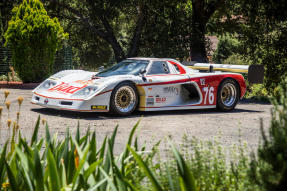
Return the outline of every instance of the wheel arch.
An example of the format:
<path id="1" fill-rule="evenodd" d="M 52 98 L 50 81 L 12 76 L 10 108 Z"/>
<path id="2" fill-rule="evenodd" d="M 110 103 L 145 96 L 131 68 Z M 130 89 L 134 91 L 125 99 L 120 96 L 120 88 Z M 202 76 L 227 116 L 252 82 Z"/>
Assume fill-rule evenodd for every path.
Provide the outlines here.
<path id="1" fill-rule="evenodd" d="M 138 101 L 136 106 L 135 109 L 136 110 L 139 106 L 140 99 L 139 92 L 137 88 L 137 85 L 134 81 L 130 80 L 125 80 L 121 81 L 115 85 L 112 91 L 109 101 L 109 107 L 111 112 L 111 107 L 112 97 L 114 90 L 119 86 L 125 83 L 129 83 L 129 84 L 133 85 L 136 92 L 135 92 L 137 96 Z"/>
<path id="2" fill-rule="evenodd" d="M 134 85 L 137 92 L 136 93 L 136 94 L 138 98 L 138 102 L 135 109 L 136 111 L 138 109 L 141 102 L 141 98 L 142 99 L 140 95 L 139 88 L 138 90 L 137 85 L 134 81 L 130 80 L 125 80 L 121 82 L 118 84 L 119 86 L 120 83 L 124 83 L 124 82 L 133 84 Z"/>

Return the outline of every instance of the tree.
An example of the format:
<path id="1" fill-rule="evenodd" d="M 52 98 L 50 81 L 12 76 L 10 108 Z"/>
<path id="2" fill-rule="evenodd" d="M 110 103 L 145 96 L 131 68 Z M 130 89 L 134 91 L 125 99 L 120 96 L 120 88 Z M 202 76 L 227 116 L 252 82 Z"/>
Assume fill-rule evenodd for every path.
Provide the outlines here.
<path id="1" fill-rule="evenodd" d="M 65 30 L 69 31 L 70 35 L 69 43 L 74 47 L 74 51 L 80 59 L 77 59 L 76 62 L 80 61 L 80 65 L 90 66 L 91 69 L 111 61 L 107 57 L 113 53 L 115 60 L 119 61 L 124 58 L 128 57 L 143 56 L 167 57 L 180 58 L 189 57 L 190 31 L 191 15 L 192 9 L 191 4 L 191 0 L 178 1 L 169 0 L 163 1 L 159 0 L 149 1 L 137 1 L 133 0 L 117 1 L 93 1 L 95 9 L 90 7 L 91 2 L 74 0 L 70 1 L 58 0 L 50 0 L 46 8 L 51 11 L 50 13 L 58 17 L 64 25 Z M 112 37 L 116 43 L 112 43 L 100 34 Z M 103 16 L 105 16 L 105 20 L 110 26 L 110 30 L 104 23 Z M 118 43 L 118 47 L 113 45 Z M 117 51 L 119 49 L 122 51 Z"/>
<path id="2" fill-rule="evenodd" d="M 265 86 L 270 93 L 273 93 L 273 89 L 277 87 L 283 77 L 287 75 L 287 15 L 286 11 L 287 7 L 287 3 L 285 0 L 271 1 L 260 0 L 256 1 L 251 1 L 245 0 L 238 2 L 240 8 L 238 12 L 244 19 L 244 23 L 241 24 L 241 40 L 245 46 L 246 50 L 246 54 L 250 56 L 254 64 L 262 64 L 266 66 L 265 79 Z"/>
<path id="3" fill-rule="evenodd" d="M 147 10 L 148 19 L 145 22 L 140 43 L 140 52 L 139 50 L 141 56 L 164 57 L 176 58 L 182 60 L 186 59 L 189 55 L 189 47 L 191 40 L 190 36 L 191 26 L 190 28 L 192 8 L 190 0 L 184 1 L 164 0 L 166 1 L 157 0 L 152 1 L 152 7 Z"/>
<path id="4" fill-rule="evenodd" d="M 14 66 L 20 77 L 25 82 L 39 82 L 48 77 L 53 71 L 53 64 L 56 51 L 61 45 L 61 41 L 67 38 L 68 34 L 64 32 L 57 19 L 58 18 L 51 19 L 47 14 L 42 3 L 38 0 L 24 0 L 23 3 L 15 7 L 12 11 L 13 16 L 9 23 L 8 28 L 5 34 L 5 38 L 6 40 L 5 45 L 11 47 L 12 51 L 12 58 Z"/>
<path id="5" fill-rule="evenodd" d="M 11 11 L 15 5 L 16 5 L 21 1 L 19 0 L 5 0 L 0 2 L 0 33 L 1 31 L 0 42 L 1 46 L 4 45 L 4 33 L 7 29 L 8 25 L 8 21 L 11 19 L 12 15 L 11 16 Z"/>
<path id="6" fill-rule="evenodd" d="M 49 7 L 56 9 L 65 10 L 57 12 L 59 16 L 67 19 L 76 21 L 78 24 L 83 25 L 95 36 L 99 37 L 109 44 L 113 51 L 116 61 L 120 61 L 128 57 L 132 57 L 138 55 L 139 43 L 142 30 L 146 17 L 145 11 L 147 3 L 145 1 L 125 0 L 109 0 L 104 1 L 100 0 L 75 1 L 53 0 L 49 0 L 50 4 Z M 128 25 L 128 27 L 126 39 L 122 39 L 122 28 L 127 27 L 123 25 Z M 129 46 L 124 46 L 125 42 Z"/>
<path id="7" fill-rule="evenodd" d="M 224 0 L 192 0 L 192 17 L 191 22 L 192 20 L 191 27 L 192 29 L 191 34 L 191 38 L 190 51 L 191 59 L 198 62 L 208 62 L 207 56 L 206 53 L 205 38 L 206 30 L 206 25 L 211 17 L 217 9 L 221 6 L 223 6 Z"/>

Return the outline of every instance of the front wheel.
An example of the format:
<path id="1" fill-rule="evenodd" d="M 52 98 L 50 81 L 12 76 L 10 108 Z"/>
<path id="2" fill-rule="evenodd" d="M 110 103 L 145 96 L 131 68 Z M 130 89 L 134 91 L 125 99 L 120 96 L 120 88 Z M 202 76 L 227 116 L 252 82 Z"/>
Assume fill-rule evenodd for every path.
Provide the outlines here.
<path id="1" fill-rule="evenodd" d="M 217 93 L 217 108 L 220 110 L 225 111 L 229 111 L 233 109 L 235 109 L 234 108 L 238 102 L 240 97 L 240 91 L 238 83 L 233 79 L 226 79 L 219 85 Z"/>
<path id="2" fill-rule="evenodd" d="M 111 111 L 116 114 L 119 115 L 125 116 L 131 114 L 136 108 L 138 104 L 138 94 L 136 88 L 133 84 L 127 82 L 123 82 L 116 86 L 113 91 L 111 96 L 110 105 Z"/>

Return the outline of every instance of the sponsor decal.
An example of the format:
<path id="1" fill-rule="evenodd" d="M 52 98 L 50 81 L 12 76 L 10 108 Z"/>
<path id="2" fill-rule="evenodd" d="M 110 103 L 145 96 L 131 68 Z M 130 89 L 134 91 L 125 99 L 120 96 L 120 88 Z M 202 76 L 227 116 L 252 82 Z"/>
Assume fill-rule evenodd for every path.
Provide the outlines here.
<path id="1" fill-rule="evenodd" d="M 148 88 L 149 91 L 153 90 L 151 89 L 153 88 Z"/>
<path id="2" fill-rule="evenodd" d="M 146 101 L 147 105 L 154 105 L 154 98 L 153 97 L 149 97 L 148 99 L 147 97 L 147 103 Z"/>
<path id="3" fill-rule="evenodd" d="M 178 87 L 170 86 L 168 87 L 164 87 L 163 90 L 164 93 L 169 93 L 177 95 L 179 94 L 179 88 Z"/>
<path id="4" fill-rule="evenodd" d="M 166 101 L 166 97 L 158 97 L 157 95 L 156 99 L 156 103 L 165 103 Z"/>
<path id="5" fill-rule="evenodd" d="M 152 82 L 152 79 L 149 79 L 149 82 Z"/>
<path id="6" fill-rule="evenodd" d="M 73 83 L 81 84 L 85 85 L 93 83 L 92 82 L 92 80 L 86 80 L 88 81 L 84 80 L 78 80 Z"/>
<path id="7" fill-rule="evenodd" d="M 47 104 L 49 101 L 47 98 L 44 100 L 44 104 Z"/>
<path id="8" fill-rule="evenodd" d="M 106 110 L 107 109 L 107 105 L 92 105 L 91 108 L 91 110 Z"/>
<path id="9" fill-rule="evenodd" d="M 206 79 L 202 78 L 201 77 L 200 82 L 201 85 L 205 85 L 205 80 Z"/>
<path id="10" fill-rule="evenodd" d="M 82 86 L 78 87 L 79 86 L 73 86 L 63 82 L 62 83 L 56 86 L 49 89 L 48 91 L 55 91 L 63 93 L 72 94 L 81 89 L 87 86 L 86 84 Z"/>

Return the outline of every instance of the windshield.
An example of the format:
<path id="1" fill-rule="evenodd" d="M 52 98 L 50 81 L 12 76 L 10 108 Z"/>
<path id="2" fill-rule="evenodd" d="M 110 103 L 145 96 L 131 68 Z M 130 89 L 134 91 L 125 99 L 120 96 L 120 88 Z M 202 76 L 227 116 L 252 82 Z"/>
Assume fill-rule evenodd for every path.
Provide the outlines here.
<path id="1" fill-rule="evenodd" d="M 139 75 L 139 74 L 142 69 L 146 69 L 146 68 L 149 63 L 149 61 L 145 60 L 135 60 L 127 59 L 129 60 L 125 60 L 113 66 L 112 67 L 97 74 L 96 76 L 101 77 L 105 77 L 117 75 Z"/>

